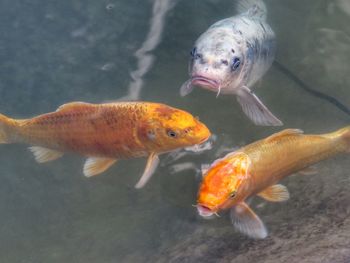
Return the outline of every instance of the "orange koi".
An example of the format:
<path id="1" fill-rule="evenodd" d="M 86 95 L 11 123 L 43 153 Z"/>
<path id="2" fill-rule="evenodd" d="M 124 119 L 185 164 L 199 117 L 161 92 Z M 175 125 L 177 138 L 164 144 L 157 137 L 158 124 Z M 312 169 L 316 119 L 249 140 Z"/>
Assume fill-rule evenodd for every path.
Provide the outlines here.
<path id="1" fill-rule="evenodd" d="M 140 188 L 144 186 L 155 170 L 159 162 L 158 155 L 180 148 L 191 146 L 202 143 L 209 138 L 210 132 L 206 126 L 187 112 L 158 103 L 138 102 L 126 102 L 99 104 L 93 104 L 81 102 L 71 102 L 61 106 L 54 112 L 45 114 L 29 119 L 18 120 L 9 118 L 0 114 L 0 143 L 22 143 L 33 145 L 30 149 L 39 163 L 54 160 L 62 156 L 64 152 L 74 152 L 88 157 L 84 167 L 84 175 L 88 177 L 102 173 L 119 159 L 126 159 L 136 157 L 148 157 L 146 168 L 141 178 L 135 187 Z"/>
<path id="2" fill-rule="evenodd" d="M 266 227 L 262 221 L 246 203 L 245 200 L 250 197 L 256 195 L 268 201 L 275 202 L 279 202 L 288 200 L 290 195 L 286 187 L 276 182 L 296 172 L 301 171 L 311 165 L 340 153 L 350 153 L 350 125 L 335 132 L 321 135 L 304 135 L 302 131 L 297 129 L 287 129 L 277 133 L 265 139 L 255 142 L 227 155 L 223 158 L 217 160 L 211 165 L 207 171 L 203 171 L 203 180 L 200 186 L 197 201 L 197 209 L 200 215 L 204 217 L 208 217 L 222 210 L 229 209 L 232 222 L 235 228 L 247 235 L 254 238 L 265 238 L 267 235 Z"/>

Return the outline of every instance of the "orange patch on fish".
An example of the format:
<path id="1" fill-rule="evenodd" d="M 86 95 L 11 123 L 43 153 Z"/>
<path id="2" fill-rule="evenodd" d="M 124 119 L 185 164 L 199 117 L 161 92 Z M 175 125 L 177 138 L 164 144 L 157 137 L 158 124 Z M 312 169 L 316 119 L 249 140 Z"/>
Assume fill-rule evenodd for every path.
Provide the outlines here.
<path id="1" fill-rule="evenodd" d="M 250 163 L 249 157 L 245 153 L 236 152 L 238 153 L 229 154 L 224 158 L 215 162 L 204 176 L 199 192 L 198 201 L 199 204 L 205 204 L 206 207 L 211 208 L 215 212 L 220 209 L 227 205 L 226 201 L 238 188 L 242 181 L 246 179 L 248 175 L 248 170 Z"/>

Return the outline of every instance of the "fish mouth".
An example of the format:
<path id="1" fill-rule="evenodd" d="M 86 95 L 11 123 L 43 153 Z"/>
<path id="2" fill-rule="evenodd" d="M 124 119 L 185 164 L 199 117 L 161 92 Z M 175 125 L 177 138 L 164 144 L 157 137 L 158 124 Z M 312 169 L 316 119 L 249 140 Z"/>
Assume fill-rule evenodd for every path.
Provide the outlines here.
<path id="1" fill-rule="evenodd" d="M 211 136 L 211 134 L 208 135 L 201 140 L 197 145 L 200 145 L 206 142 Z"/>
<path id="2" fill-rule="evenodd" d="M 190 151 L 195 153 L 199 153 L 204 151 L 212 149 L 212 141 L 209 141 L 207 140 L 211 137 L 208 137 L 208 139 L 203 139 L 202 141 L 197 144 L 191 146 L 185 147 L 186 152 L 187 151 Z"/>
<path id="3" fill-rule="evenodd" d="M 205 218 L 207 218 L 211 217 L 216 213 L 211 210 L 211 209 L 204 205 L 200 204 L 199 203 L 196 207 L 199 214 L 201 216 Z"/>
<path id="4" fill-rule="evenodd" d="M 204 138 L 196 145 L 201 146 L 202 143 L 203 145 L 205 141 L 206 142 L 209 138 L 211 136 L 206 137 L 208 138 Z"/>
<path id="5" fill-rule="evenodd" d="M 216 90 L 220 88 L 220 82 L 213 79 L 211 79 L 207 77 L 199 75 L 194 75 L 196 76 L 192 76 L 191 80 L 191 84 L 194 85 L 196 85 L 208 87 Z"/>

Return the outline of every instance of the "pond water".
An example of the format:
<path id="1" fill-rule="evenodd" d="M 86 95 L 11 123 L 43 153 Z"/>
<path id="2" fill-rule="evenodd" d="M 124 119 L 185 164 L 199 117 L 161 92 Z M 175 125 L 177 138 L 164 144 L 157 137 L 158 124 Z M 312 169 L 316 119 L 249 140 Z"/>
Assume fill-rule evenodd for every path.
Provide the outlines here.
<path id="1" fill-rule="evenodd" d="M 101 1 L 85 0 L 57 1 L 29 0 L 0 0 L 0 112 L 15 118 L 26 118 L 54 110 L 60 105 L 69 101 L 106 102 L 122 98 L 162 102 L 188 111 L 199 117 L 216 134 L 212 149 L 199 153 L 179 153 L 161 156 L 161 165 L 147 186 L 140 190 L 133 189 L 145 165 L 144 158 L 121 161 L 102 175 L 88 179 L 82 175 L 83 157 L 68 154 L 59 160 L 41 165 L 37 163 L 24 145 L 0 145 L 1 168 L 0 173 L 0 262 L 219 262 L 350 262 L 350 201 L 349 156 L 340 156 L 317 164 L 317 174 L 308 176 L 291 176 L 283 181 L 291 193 L 291 199 L 283 203 L 267 203 L 256 197 L 251 204 L 269 228 L 269 237 L 263 240 L 253 240 L 234 231 L 226 212 L 214 220 L 202 220 L 194 207 L 200 177 L 198 171 L 201 164 L 211 162 L 234 148 L 267 136 L 281 128 L 255 126 L 242 113 L 233 96 L 218 96 L 199 88 L 186 97 L 179 97 L 179 87 L 187 79 L 189 52 L 198 36 L 216 21 L 235 14 L 233 0 L 197 0 L 185 1 L 157 0 Z M 312 88 L 339 99 L 344 104 L 350 106 L 350 27 L 350 2 L 346 0 L 266 1 L 269 23 L 277 35 L 278 47 L 276 59 Z M 335 130 L 349 124 L 350 118 L 331 103 L 309 94 L 278 69 L 274 65 L 257 85 L 256 93 L 284 123 L 286 127 L 303 129 L 307 133 L 320 133 Z"/>

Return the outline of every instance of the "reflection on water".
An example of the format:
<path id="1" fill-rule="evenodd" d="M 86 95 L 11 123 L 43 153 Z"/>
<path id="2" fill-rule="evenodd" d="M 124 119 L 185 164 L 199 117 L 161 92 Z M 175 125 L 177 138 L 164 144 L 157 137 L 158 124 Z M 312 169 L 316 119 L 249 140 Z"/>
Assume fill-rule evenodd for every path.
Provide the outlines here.
<path id="1" fill-rule="evenodd" d="M 1 25 L 0 52 L 0 111 L 10 116 L 22 118 L 53 110 L 65 102 L 77 100 L 96 102 L 118 99 L 126 94 L 131 98 L 164 102 L 187 110 L 200 117 L 217 136 L 211 149 L 198 153 L 182 151 L 175 154 L 161 157 L 164 164 L 143 190 L 136 191 L 133 186 L 145 164 L 143 159 L 121 161 L 106 173 L 96 178 L 86 179 L 79 171 L 84 160 L 80 157 L 72 155 L 44 165 L 38 165 L 23 145 L 1 145 L 0 224 L 0 262 L 213 262 L 215 258 L 227 262 L 250 262 L 258 260 L 272 262 L 347 262 L 350 258 L 350 198 L 349 163 L 347 155 L 319 164 L 316 176 L 292 176 L 284 181 L 291 194 L 291 200 L 282 204 L 268 204 L 255 197 L 250 203 L 269 228 L 270 237 L 262 241 L 253 241 L 235 232 L 226 215 L 210 220 L 201 220 L 192 206 L 195 202 L 201 164 L 209 163 L 231 150 L 272 133 L 278 128 L 254 126 L 242 113 L 234 99 L 228 96 L 215 99 L 215 94 L 198 89 L 184 99 L 179 96 L 179 87 L 186 80 L 188 55 L 194 41 L 210 24 L 234 13 L 232 0 L 180 1 L 127 1 L 31 1 L 17 0 L 0 2 Z M 350 105 L 350 93 L 349 10 L 348 1 L 266 1 L 269 22 L 277 36 L 278 46 L 277 59 L 314 88 L 341 99 L 344 104 Z M 256 92 L 283 120 L 286 126 L 319 133 L 337 129 L 349 123 L 349 117 L 331 105 L 304 92 L 277 69 L 272 68 L 258 85 Z"/>
<path id="2" fill-rule="evenodd" d="M 154 56 L 148 53 L 153 51 L 157 46 L 161 40 L 161 38 L 164 26 L 164 21 L 166 17 L 167 12 L 172 8 L 176 1 L 164 0 L 154 0 L 153 5 L 153 9 L 152 16 L 150 22 L 150 29 L 145 40 L 142 45 L 134 54 L 137 59 L 137 70 L 131 72 L 131 76 L 133 80 L 129 87 L 129 91 L 126 97 L 121 98 L 121 100 L 136 100 L 140 99 L 140 94 L 143 84 L 143 76 L 150 70 L 152 65 L 154 61 Z"/>

